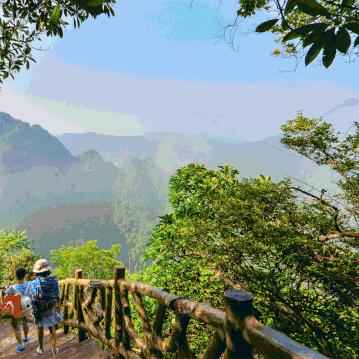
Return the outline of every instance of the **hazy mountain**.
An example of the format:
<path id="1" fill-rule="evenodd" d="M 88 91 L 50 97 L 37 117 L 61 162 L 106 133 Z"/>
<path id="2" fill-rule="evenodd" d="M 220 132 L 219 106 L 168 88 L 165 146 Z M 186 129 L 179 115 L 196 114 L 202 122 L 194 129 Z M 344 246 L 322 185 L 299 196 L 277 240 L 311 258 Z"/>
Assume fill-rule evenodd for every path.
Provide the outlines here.
<path id="1" fill-rule="evenodd" d="M 152 159 L 145 159 L 143 160 L 135 158 L 126 162 L 121 168 L 119 174 L 115 192 L 114 211 L 114 221 L 120 229 L 129 247 L 129 257 L 128 264 L 130 269 L 139 264 L 141 256 L 144 250 L 146 244 L 146 240 L 150 235 L 160 216 L 163 215 L 168 205 L 168 184 L 169 174 L 161 169 Z"/>
<path id="2" fill-rule="evenodd" d="M 79 239 L 98 239 L 101 246 L 116 242 L 121 243 L 123 237 L 119 229 L 114 225 L 112 204 L 114 197 L 114 190 L 119 170 L 110 162 L 105 161 L 100 154 L 93 150 L 86 151 L 77 157 L 72 155 L 61 143 L 58 139 L 50 134 L 39 126 L 31 126 L 4 113 L 0 113 L 0 227 L 10 229 L 20 229 L 27 230 L 30 238 L 34 240 L 37 248 L 47 255 L 49 250 Z M 123 256 L 127 256 L 126 244 L 123 248 Z"/>
<path id="3" fill-rule="evenodd" d="M 57 138 L 51 135 L 44 129 L 37 125 L 30 125 L 22 121 L 14 119 L 9 115 L 0 111 L 0 157 L 3 170 L 10 173 L 15 173 L 27 170 L 37 166 L 55 166 L 58 168 L 64 168 L 76 162 L 76 158 L 63 146 Z"/>
<path id="4" fill-rule="evenodd" d="M 154 164 L 160 169 L 167 180 L 174 171 L 180 167 L 192 162 L 202 163 L 212 168 L 222 165 L 229 164 L 240 169 L 242 177 L 257 176 L 261 174 L 269 175 L 276 179 L 280 179 L 289 176 L 300 181 L 309 181 L 320 188 L 329 186 L 330 179 L 328 171 L 315 165 L 310 161 L 283 147 L 280 142 L 280 136 L 269 138 L 256 142 L 235 141 L 230 139 L 217 139 L 205 136 L 169 133 L 153 133 L 140 136 L 114 136 L 87 134 L 68 134 L 59 136 L 59 140 L 75 155 L 85 150 L 94 149 L 116 165 L 120 167 L 132 159 L 138 158 L 142 159 L 151 158 Z M 93 144 L 91 139 L 95 139 Z"/>
<path id="5" fill-rule="evenodd" d="M 69 133 L 57 137 L 65 147 L 71 151 L 71 153 L 77 156 L 87 150 L 94 150 L 101 154 L 105 160 L 108 160 L 120 165 L 126 161 L 129 157 L 144 158 L 150 156 L 152 156 L 156 148 L 156 143 L 143 136 L 114 136 L 91 133 L 79 134 L 74 134 Z"/>
<path id="6" fill-rule="evenodd" d="M 31 239 L 35 240 L 36 246 L 47 254 L 50 249 L 79 240 L 98 239 L 102 247 L 119 242 L 122 246 L 122 260 L 137 262 L 144 247 L 144 243 L 159 216 L 168 208 L 168 182 L 170 177 L 179 167 L 195 162 L 214 168 L 221 165 L 229 164 L 241 170 L 241 176 L 271 175 L 275 181 L 289 175 L 297 185 L 306 186 L 305 182 L 318 189 L 325 188 L 334 191 L 328 169 L 318 167 L 310 161 L 283 147 L 280 143 L 280 137 L 275 137 L 256 142 L 245 142 L 229 137 L 224 138 L 211 136 L 173 133 L 152 133 L 141 136 L 110 136 L 91 133 L 83 134 L 65 134 L 56 138 L 38 126 L 32 126 L 1 112 L 0 119 L 0 227 L 26 229 Z M 341 108 L 354 108 L 358 105 L 353 104 Z"/>
<path id="7" fill-rule="evenodd" d="M 340 110 L 345 109 L 351 107 L 355 107 L 359 106 L 359 99 L 357 98 L 351 98 L 344 101 L 344 102 L 334 107 L 327 112 L 323 115 L 324 117 L 328 115 L 330 115 L 337 112 L 340 112 Z M 358 114 L 359 116 L 359 113 Z"/>
<path id="8" fill-rule="evenodd" d="M 327 112 L 322 116 L 327 120 L 334 125 L 336 129 L 346 134 L 351 128 L 354 121 L 359 121 L 359 98 L 350 98 L 340 104 L 334 106 Z"/>
<path id="9" fill-rule="evenodd" d="M 48 255 L 49 251 L 65 244 L 70 245 L 79 240 L 85 241 L 97 239 L 100 247 L 104 248 L 108 248 L 114 243 L 121 243 L 121 258 L 125 261 L 127 260 L 129 247 L 126 242 L 124 236 L 114 222 L 113 217 L 113 208 L 112 203 L 93 202 L 84 204 L 66 204 L 40 210 L 26 218 L 19 226 L 19 228 L 26 230 L 29 237 L 35 240 L 37 249 L 42 253 Z"/>

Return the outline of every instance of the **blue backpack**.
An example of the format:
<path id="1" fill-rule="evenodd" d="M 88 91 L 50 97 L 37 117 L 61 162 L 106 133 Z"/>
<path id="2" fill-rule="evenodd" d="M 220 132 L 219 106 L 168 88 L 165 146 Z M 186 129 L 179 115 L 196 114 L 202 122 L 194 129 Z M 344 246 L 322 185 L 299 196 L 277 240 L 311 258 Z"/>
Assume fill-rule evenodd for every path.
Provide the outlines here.
<path id="1" fill-rule="evenodd" d="M 59 293 L 57 277 L 52 276 L 44 279 L 44 280 L 39 279 L 35 280 L 37 288 L 36 293 L 32 295 L 32 299 L 33 313 L 35 320 L 35 324 L 37 324 L 43 320 L 44 316 L 52 310 L 56 305 L 57 300 Z"/>

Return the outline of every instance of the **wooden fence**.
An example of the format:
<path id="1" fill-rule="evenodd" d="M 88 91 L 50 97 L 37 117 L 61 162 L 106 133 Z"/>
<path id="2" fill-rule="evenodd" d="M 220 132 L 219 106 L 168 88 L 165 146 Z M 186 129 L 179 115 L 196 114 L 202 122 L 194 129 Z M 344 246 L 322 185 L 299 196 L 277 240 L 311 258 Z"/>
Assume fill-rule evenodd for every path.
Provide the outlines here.
<path id="1" fill-rule="evenodd" d="M 83 279 L 81 270 L 76 270 L 74 278 L 62 280 L 60 284 L 61 290 L 60 304 L 64 314 L 64 330 L 66 334 L 70 328 L 78 328 L 79 341 L 83 340 L 89 335 L 97 339 L 118 358 L 162 358 L 166 352 L 178 358 L 200 358 L 204 359 L 221 358 L 253 358 L 253 352 L 260 353 L 264 358 L 323 359 L 327 357 L 301 345 L 280 332 L 262 325 L 253 315 L 252 294 L 241 290 L 227 290 L 224 294 L 226 307 L 224 311 L 171 294 L 163 290 L 144 283 L 125 280 L 125 267 L 115 266 L 113 280 L 103 281 Z M 201 329 L 204 325 L 214 333 L 203 353 L 192 353 L 188 342 L 190 321 L 202 323 Z M 148 301 L 152 301 L 151 309 L 155 303 L 155 311 L 148 311 Z"/>

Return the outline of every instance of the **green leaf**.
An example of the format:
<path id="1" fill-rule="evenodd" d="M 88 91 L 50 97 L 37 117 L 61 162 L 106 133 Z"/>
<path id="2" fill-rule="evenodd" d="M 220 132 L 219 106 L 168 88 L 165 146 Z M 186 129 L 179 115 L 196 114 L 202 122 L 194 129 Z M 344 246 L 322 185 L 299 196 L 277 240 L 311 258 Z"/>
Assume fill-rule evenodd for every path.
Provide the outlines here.
<path id="1" fill-rule="evenodd" d="M 96 13 L 97 14 L 103 13 L 102 12 L 102 8 L 104 1 L 105 0 L 71 0 L 71 2 L 77 5 L 82 9 L 92 14 Z M 100 8 L 101 10 L 101 11 L 99 10 Z"/>
<path id="2" fill-rule="evenodd" d="M 87 7 L 95 7 L 102 6 L 104 2 L 104 0 L 89 0 L 91 1 L 87 1 L 86 4 Z"/>
<path id="3" fill-rule="evenodd" d="M 298 7 L 300 11 L 312 16 L 317 16 L 321 15 L 327 17 L 331 17 L 331 15 L 324 6 L 323 6 L 316 1 L 314 0 L 297 0 L 297 7 Z"/>
<path id="4" fill-rule="evenodd" d="M 318 36 L 316 35 L 306 36 L 302 41 L 302 44 L 303 48 L 304 48 L 314 43 L 318 38 Z"/>
<path id="5" fill-rule="evenodd" d="M 322 60 L 323 64 L 326 68 L 330 67 L 333 62 L 336 55 L 336 48 L 337 50 L 336 43 L 336 37 L 333 29 L 327 34 L 325 41 Z"/>
<path id="6" fill-rule="evenodd" d="M 351 38 L 348 32 L 344 27 L 340 27 L 336 35 L 336 45 L 338 50 L 343 53 L 346 54 L 350 46 L 351 42 Z"/>
<path id="7" fill-rule="evenodd" d="M 318 37 L 315 41 L 311 47 L 308 51 L 305 58 L 305 65 L 307 66 L 318 56 L 324 45 L 324 37 Z"/>
<path id="8" fill-rule="evenodd" d="M 292 31 L 291 31 L 285 35 L 282 41 L 285 42 L 292 40 L 293 40 L 302 36 L 303 36 L 303 35 L 295 30 L 294 30 Z"/>
<path id="9" fill-rule="evenodd" d="M 354 4 L 355 0 L 343 0 L 341 4 L 343 6 L 352 6 Z"/>
<path id="10" fill-rule="evenodd" d="M 313 34 L 317 34 L 324 33 L 329 24 L 321 23 L 314 23 L 316 24 L 311 24 L 305 25 L 295 29 L 287 34 L 283 39 L 283 41 L 288 41 L 311 33 Z"/>
<path id="11" fill-rule="evenodd" d="M 359 34 L 359 23 L 348 23 L 344 25 L 345 28 L 357 34 Z"/>
<path id="12" fill-rule="evenodd" d="M 99 6 L 90 7 L 86 8 L 87 11 L 94 17 L 103 13 L 103 8 L 101 4 L 100 6 Z"/>
<path id="13" fill-rule="evenodd" d="M 53 8 L 50 18 L 50 22 L 54 24 L 58 24 L 60 20 L 61 16 L 61 7 L 59 3 Z"/>
<path id="14" fill-rule="evenodd" d="M 257 26 L 256 31 L 257 32 L 265 32 L 271 29 L 279 20 L 280 19 L 273 19 L 264 22 Z"/>
<path id="15" fill-rule="evenodd" d="M 284 14 L 287 15 L 294 9 L 297 4 L 297 0 L 288 0 L 284 10 Z"/>
<path id="16" fill-rule="evenodd" d="M 296 31 L 306 34 L 313 33 L 313 34 L 317 34 L 324 33 L 327 28 L 329 25 L 330 24 L 322 23 L 313 23 L 315 24 L 310 24 L 302 26 L 296 29 Z"/>

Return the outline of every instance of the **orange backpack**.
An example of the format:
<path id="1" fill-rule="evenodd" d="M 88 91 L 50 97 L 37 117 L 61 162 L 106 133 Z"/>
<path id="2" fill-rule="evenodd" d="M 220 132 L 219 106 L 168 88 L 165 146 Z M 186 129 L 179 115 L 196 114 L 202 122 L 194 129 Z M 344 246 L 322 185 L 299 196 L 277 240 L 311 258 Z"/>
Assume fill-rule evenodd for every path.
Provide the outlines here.
<path id="1" fill-rule="evenodd" d="M 15 295 L 11 294 L 6 296 L 0 297 L 0 317 L 3 318 L 9 318 L 13 317 L 16 319 L 22 317 L 21 300 L 21 295 Z"/>

